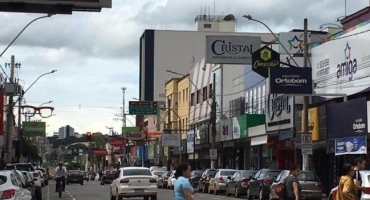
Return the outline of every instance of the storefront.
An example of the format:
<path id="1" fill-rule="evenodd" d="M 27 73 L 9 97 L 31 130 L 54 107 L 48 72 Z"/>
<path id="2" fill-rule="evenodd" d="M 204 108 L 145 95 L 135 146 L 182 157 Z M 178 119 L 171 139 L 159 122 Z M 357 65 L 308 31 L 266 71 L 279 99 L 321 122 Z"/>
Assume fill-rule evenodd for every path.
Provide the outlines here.
<path id="1" fill-rule="evenodd" d="M 234 149 L 234 143 L 232 142 L 233 138 L 233 126 L 232 119 L 225 119 L 220 122 L 220 129 L 221 133 L 220 134 L 220 138 L 222 145 L 223 150 L 222 159 L 222 165 L 220 165 L 224 168 L 228 168 L 232 169 L 235 167 L 233 166 L 235 161 L 233 157 Z"/>
<path id="2" fill-rule="evenodd" d="M 268 154 L 269 154 L 267 146 L 267 141 L 268 137 L 266 133 L 266 129 L 265 124 L 257 126 L 253 127 L 252 127 L 248 129 L 248 134 L 251 139 L 252 155 L 252 164 L 254 169 L 260 169 L 265 167 L 269 167 L 268 164 L 269 164 L 268 160 L 270 160 Z"/>
<path id="3" fill-rule="evenodd" d="M 294 97 L 290 96 L 273 94 L 269 94 L 267 99 L 266 126 L 266 131 L 268 135 L 268 147 L 272 148 L 271 152 L 271 156 L 272 162 L 276 163 L 275 167 L 279 169 L 289 169 L 292 165 L 297 163 L 296 146 L 294 135 L 294 107 L 295 109 Z M 269 93 L 269 89 L 267 85 L 267 92 Z"/>

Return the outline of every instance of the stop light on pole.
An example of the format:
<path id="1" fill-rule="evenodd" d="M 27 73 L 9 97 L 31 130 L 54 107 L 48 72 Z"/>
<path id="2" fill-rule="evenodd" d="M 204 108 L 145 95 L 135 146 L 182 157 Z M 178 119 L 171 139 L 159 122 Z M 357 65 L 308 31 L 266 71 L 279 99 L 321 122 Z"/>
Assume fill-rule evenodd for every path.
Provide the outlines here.
<path id="1" fill-rule="evenodd" d="M 90 142 L 91 140 L 92 135 L 91 132 L 87 132 L 86 135 L 87 141 Z"/>

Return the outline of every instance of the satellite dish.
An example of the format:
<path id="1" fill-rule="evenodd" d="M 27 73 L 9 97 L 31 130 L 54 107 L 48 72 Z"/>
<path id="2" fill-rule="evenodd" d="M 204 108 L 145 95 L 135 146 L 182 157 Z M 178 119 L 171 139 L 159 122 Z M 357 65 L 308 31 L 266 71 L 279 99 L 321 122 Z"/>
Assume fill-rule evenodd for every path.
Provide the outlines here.
<path id="1" fill-rule="evenodd" d="M 232 14 L 230 14 L 224 17 L 225 22 L 226 21 L 235 21 L 235 16 Z"/>

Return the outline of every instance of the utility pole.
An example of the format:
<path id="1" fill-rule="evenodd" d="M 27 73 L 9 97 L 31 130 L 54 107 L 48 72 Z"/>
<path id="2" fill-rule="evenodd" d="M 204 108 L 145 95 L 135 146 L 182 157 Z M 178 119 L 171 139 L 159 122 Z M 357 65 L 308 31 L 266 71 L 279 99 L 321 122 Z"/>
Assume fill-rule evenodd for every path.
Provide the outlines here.
<path id="1" fill-rule="evenodd" d="M 304 96 L 303 99 L 303 108 L 302 117 L 303 121 L 302 134 L 309 134 L 308 120 L 309 98 L 308 96 Z M 304 63 L 304 67 L 309 67 L 308 64 L 309 55 L 308 52 L 308 22 L 306 17 L 304 20 Z M 302 169 L 305 171 L 309 170 L 309 165 L 308 167 L 309 159 L 309 155 L 305 154 L 302 154 L 302 158 L 303 164 Z"/>
<path id="2" fill-rule="evenodd" d="M 7 154 L 8 153 L 12 153 L 12 144 L 13 126 L 13 100 L 14 92 L 16 91 L 11 91 L 13 92 L 10 92 L 8 100 L 7 113 L 6 135 L 5 145 Z M 11 57 L 11 68 L 10 83 L 14 85 L 14 75 L 15 61 L 15 57 L 13 54 Z"/>
<path id="3" fill-rule="evenodd" d="M 126 127 L 126 122 L 125 105 L 125 95 L 126 87 L 122 87 L 123 96 L 122 107 L 122 115 L 123 127 Z M 127 140 L 126 140 L 124 148 L 125 156 L 125 160 L 126 158 L 127 163 L 124 163 L 122 159 L 121 160 L 121 165 L 129 163 L 128 152 L 128 145 L 129 141 Z M 123 137 L 123 131 L 122 133 L 122 139 Z"/>
<path id="4" fill-rule="evenodd" d="M 18 133 L 19 149 L 19 156 L 18 161 L 21 162 L 23 156 L 22 152 L 23 136 L 23 129 L 21 125 L 22 118 L 21 109 L 22 100 L 23 96 L 21 91 L 21 93 L 18 101 Z"/>
<path id="5" fill-rule="evenodd" d="M 216 104 L 215 85 L 215 80 L 216 78 L 214 73 L 213 75 L 213 82 L 212 87 L 213 85 L 212 92 L 212 96 L 211 113 L 211 136 L 210 134 L 211 142 L 211 148 L 212 150 L 216 149 L 215 140 L 216 134 Z M 211 169 L 216 169 L 216 160 L 211 159 Z M 195 148 L 195 143 L 194 146 Z"/>

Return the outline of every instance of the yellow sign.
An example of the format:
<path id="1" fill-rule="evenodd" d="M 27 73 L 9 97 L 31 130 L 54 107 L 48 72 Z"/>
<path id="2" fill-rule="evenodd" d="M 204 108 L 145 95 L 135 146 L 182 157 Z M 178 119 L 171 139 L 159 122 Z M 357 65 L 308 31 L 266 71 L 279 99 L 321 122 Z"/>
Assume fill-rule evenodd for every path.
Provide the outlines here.
<path id="1" fill-rule="evenodd" d="M 263 48 L 260 52 L 260 59 L 266 62 L 270 60 L 272 56 L 272 55 L 271 51 L 267 48 Z"/>
<path id="2" fill-rule="evenodd" d="M 313 134 L 312 135 L 312 141 L 318 141 L 320 137 L 319 124 L 319 116 L 318 107 L 314 107 L 316 108 L 310 108 L 308 111 L 308 119 L 309 133 Z M 302 119 L 302 128 L 303 126 L 303 117 Z"/>

